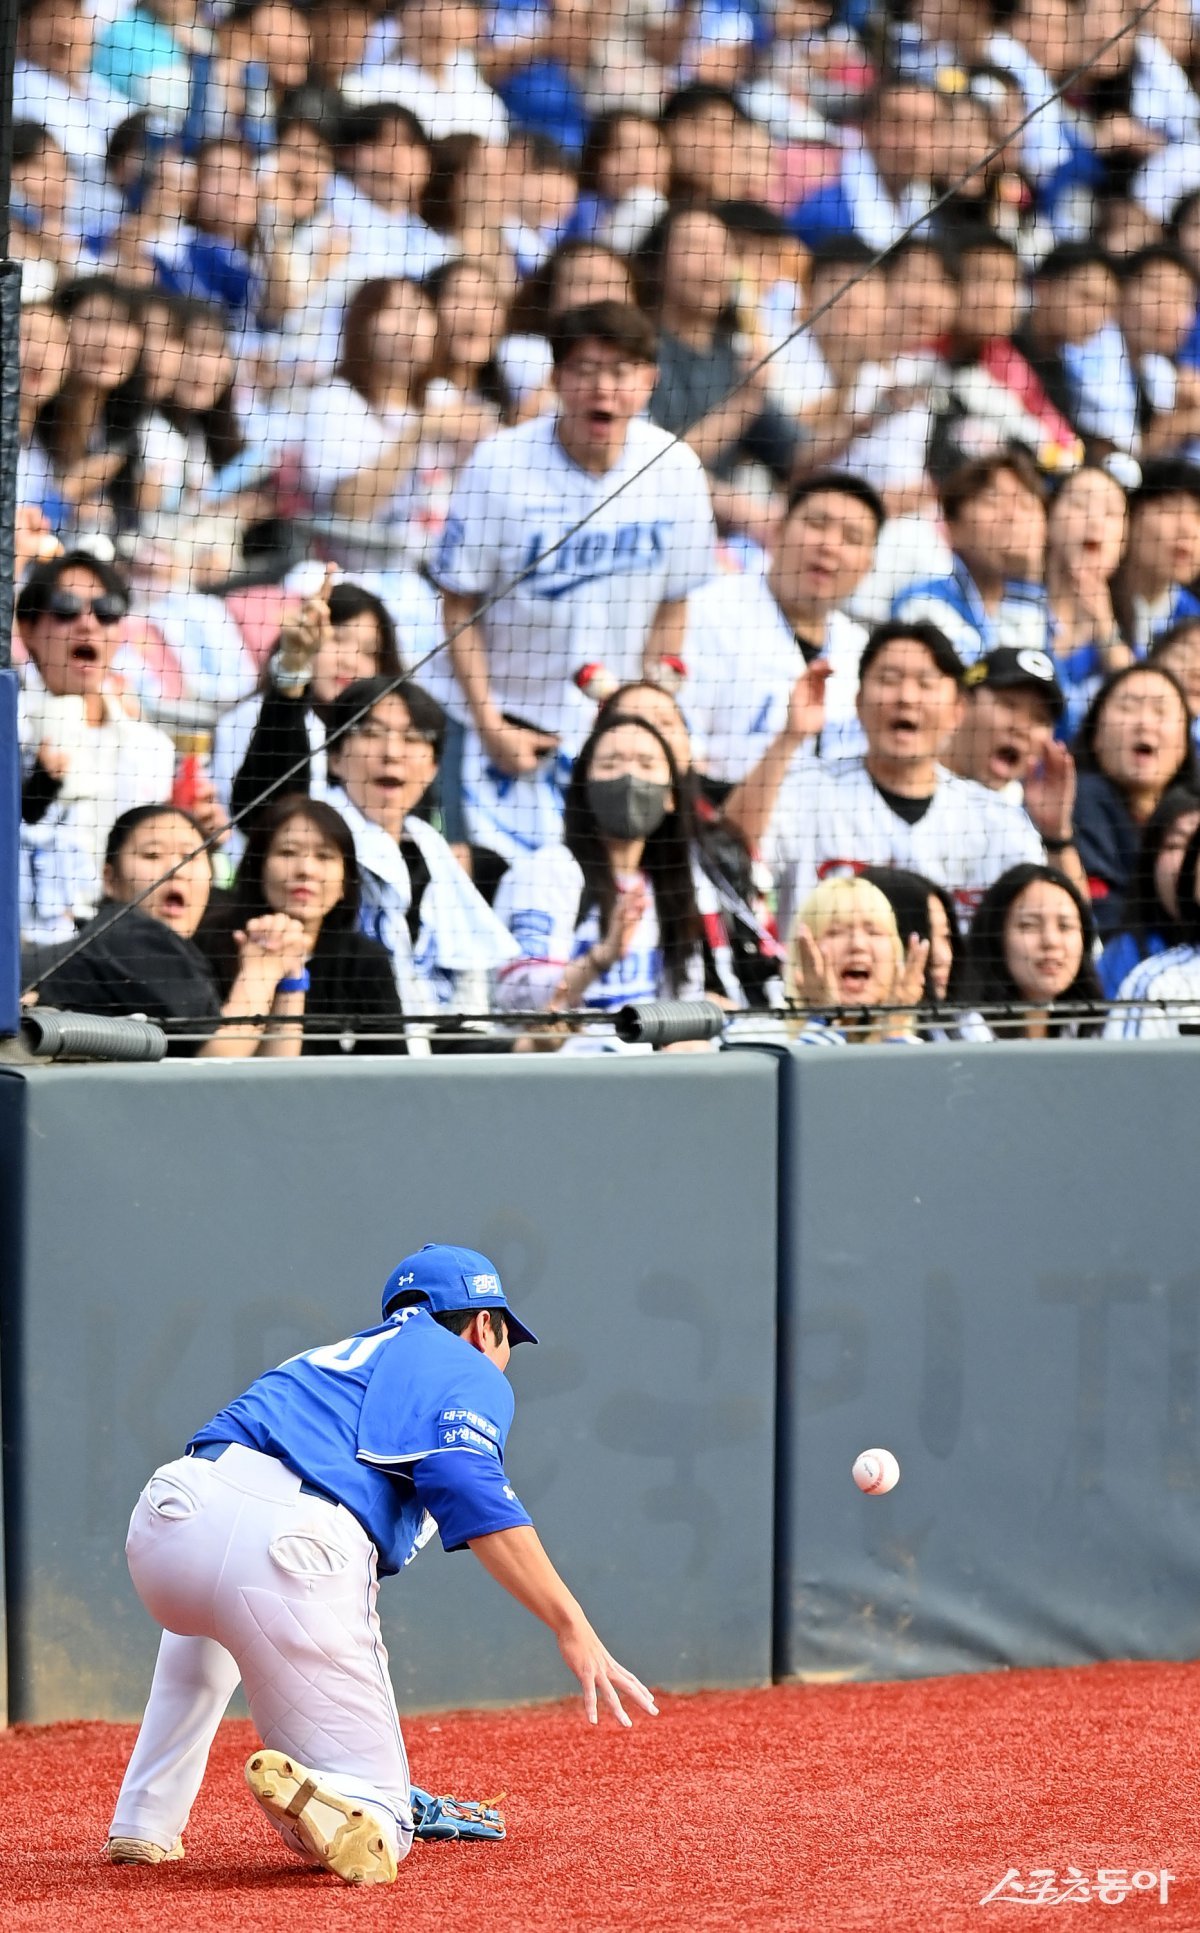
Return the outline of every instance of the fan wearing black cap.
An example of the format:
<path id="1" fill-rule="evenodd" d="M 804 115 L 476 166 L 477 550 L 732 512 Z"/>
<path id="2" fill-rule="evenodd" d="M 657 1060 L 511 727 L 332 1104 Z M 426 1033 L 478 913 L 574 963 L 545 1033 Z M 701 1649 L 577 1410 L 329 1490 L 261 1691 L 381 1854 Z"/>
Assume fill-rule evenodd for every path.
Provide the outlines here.
<path id="1" fill-rule="evenodd" d="M 786 726 L 748 777 L 728 798 L 725 814 L 773 868 L 779 895 L 779 929 L 787 931 L 795 909 L 818 881 L 832 873 L 872 865 L 905 866 L 949 890 L 964 915 L 1000 873 L 1019 862 L 1044 862 L 1043 843 L 1024 809 L 977 782 L 958 776 L 941 762 L 962 718 L 964 667 L 944 634 L 931 622 L 891 620 L 872 631 L 860 662 L 857 707 L 867 744 L 866 754 L 828 764 L 796 755 L 821 730 L 828 665 L 816 660 L 794 692 Z"/>
<path id="2" fill-rule="evenodd" d="M 1076 792 L 1075 764 L 1068 749 L 1054 739 L 1054 732 L 1066 709 L 1052 657 L 1041 650 L 1000 647 L 966 668 L 963 681 L 965 701 L 961 721 L 945 755 L 946 767 L 1023 807 L 1051 857 L 1087 897 L 1086 875 L 1073 845 L 1073 815 Z"/>
<path id="3" fill-rule="evenodd" d="M 1160 457 L 1143 465 L 1140 481 L 1129 496 L 1129 533 L 1125 557 L 1114 581 L 1114 608 L 1122 630 L 1138 656 L 1143 656 L 1156 637 L 1185 618 L 1200 615 L 1200 600 L 1192 586 L 1200 576 L 1200 467 L 1178 457 Z"/>
<path id="4" fill-rule="evenodd" d="M 192 1436 L 185 1454 L 154 1473 L 135 1507 L 125 1550 L 138 1596 L 165 1630 L 148 1705 L 110 1827 L 107 1856 L 118 1865 L 152 1865 L 183 1858 L 182 1837 L 220 1720 L 240 1678 L 263 1746 L 245 1767 L 250 1791 L 293 1852 L 355 1884 L 391 1882 L 421 1825 L 423 1795 L 413 1789 L 376 1611 L 379 1574 L 400 1573 L 437 1531 L 447 1552 L 469 1548 L 498 1583 L 553 1631 L 565 1662 L 581 1683 L 586 1717 L 595 1724 L 600 1703 L 628 1727 L 622 1696 L 654 1715 L 652 1693 L 612 1658 L 550 1562 L 503 1466 L 515 1400 L 505 1375 L 513 1345 L 538 1339 L 510 1308 L 496 1266 L 477 1250 L 428 1243 L 399 1262 L 384 1283 L 381 1320 L 342 1340 L 301 1353 L 264 1374 Z M 500 1814 L 487 1807 L 489 1831 L 468 1836 L 504 1837 Z"/>

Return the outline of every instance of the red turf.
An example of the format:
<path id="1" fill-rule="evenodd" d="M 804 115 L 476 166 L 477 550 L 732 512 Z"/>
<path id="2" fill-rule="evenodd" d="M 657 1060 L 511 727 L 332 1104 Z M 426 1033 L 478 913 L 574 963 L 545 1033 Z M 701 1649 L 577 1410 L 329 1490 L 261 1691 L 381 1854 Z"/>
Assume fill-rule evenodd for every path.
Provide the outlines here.
<path id="1" fill-rule="evenodd" d="M 224 1726 L 188 1833 L 186 1863 L 153 1869 L 111 1869 L 100 1856 L 109 1812 L 133 1729 L 92 1723 L 16 1729 L 0 1736 L 5 1832 L 0 1862 L 0 1925 L 30 1932 L 311 1933 L 354 1925 L 430 1933 L 599 1933 L 599 1929 L 801 1929 L 805 1933 L 948 1933 L 1063 1922 L 1062 1908 L 978 1904 L 1009 1867 L 1168 1869 L 1177 1876 L 1165 1907 L 1150 1893 L 1081 1908 L 1067 1924 L 1200 1929 L 1200 1875 L 1195 1824 L 1200 1665 L 1123 1665 L 933 1680 L 664 1698 L 661 1718 L 593 1733 L 574 1705 L 410 1720 L 406 1726 L 415 1778 L 427 1787 L 485 1797 L 504 1787 L 511 1838 L 504 1845 L 417 1845 L 393 1887 L 357 1891 L 289 1860 L 243 1787 L 241 1765 L 256 1741 L 244 1722 Z"/>

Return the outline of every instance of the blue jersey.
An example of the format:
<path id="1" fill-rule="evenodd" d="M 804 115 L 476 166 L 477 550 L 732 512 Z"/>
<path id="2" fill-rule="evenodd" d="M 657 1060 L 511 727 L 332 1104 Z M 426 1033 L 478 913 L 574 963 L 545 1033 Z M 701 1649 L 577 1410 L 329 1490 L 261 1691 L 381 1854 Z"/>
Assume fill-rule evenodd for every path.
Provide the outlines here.
<path id="1" fill-rule="evenodd" d="M 503 1472 L 503 1452 L 514 1409 L 512 1388 L 494 1363 L 434 1321 L 428 1311 L 414 1306 L 350 1338 L 300 1355 L 267 1372 L 193 1437 L 189 1446 L 233 1441 L 272 1456 L 353 1513 L 377 1545 L 381 1575 L 401 1570 L 437 1529 L 447 1550 L 462 1549 L 471 1538 L 531 1522 Z"/>
<path id="2" fill-rule="evenodd" d="M 1064 657 L 1056 656 L 1054 660 L 1057 678 L 1066 702 L 1064 713 L 1055 728 L 1055 738 L 1070 747 L 1079 731 L 1088 711 L 1106 676 L 1104 654 L 1094 640 L 1079 647 Z"/>
<path id="3" fill-rule="evenodd" d="M 1155 640 L 1177 624 L 1200 617 L 1200 601 L 1191 589 L 1175 582 L 1153 607 L 1135 599 L 1133 633 L 1129 641 L 1138 659 L 1144 657 Z"/>
<path id="4" fill-rule="evenodd" d="M 987 611 L 980 593 L 964 562 L 956 556 L 950 576 L 914 584 L 901 592 L 893 602 L 891 617 L 907 621 L 932 620 L 946 635 L 964 664 L 970 664 L 1001 646 L 1050 652 L 1052 648 L 1052 620 L 1047 596 L 1042 586 L 1014 579 L 1006 580 L 1000 605 L 994 615 Z"/>
<path id="5" fill-rule="evenodd" d="M 1103 992 L 1107 999 L 1116 999 L 1125 980 L 1143 960 L 1156 958 L 1167 950 L 1171 943 L 1165 936 L 1153 931 L 1147 935 L 1144 947 L 1139 942 L 1136 936 L 1127 929 L 1113 935 L 1104 946 L 1097 968 Z"/>
<path id="6" fill-rule="evenodd" d="M 829 241 L 853 234 L 855 230 L 854 213 L 840 177 L 813 192 L 799 202 L 789 213 L 788 226 L 810 251 Z"/>

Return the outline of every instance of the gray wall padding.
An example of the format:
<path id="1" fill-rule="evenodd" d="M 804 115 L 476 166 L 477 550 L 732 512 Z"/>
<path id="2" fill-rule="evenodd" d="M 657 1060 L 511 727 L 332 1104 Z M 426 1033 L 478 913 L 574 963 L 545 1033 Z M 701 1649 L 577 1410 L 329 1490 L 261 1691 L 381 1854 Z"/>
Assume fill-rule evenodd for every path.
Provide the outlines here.
<path id="1" fill-rule="evenodd" d="M 11 1715 L 27 1720 L 141 1714 L 158 1634 L 130 1586 L 122 1549 L 128 1514 L 151 1469 L 266 1365 L 371 1324 L 390 1266 L 426 1238 L 466 1242 L 495 1256 L 513 1300 L 545 1341 L 513 1357 L 517 1410 L 507 1465 L 548 1546 L 616 1656 L 661 1686 L 762 1683 L 770 1673 L 776 1290 L 776 1066 L 768 1057 L 683 1055 L 644 1061 L 481 1060 L 48 1069 L 0 1076 L 21 1098 L 0 1112 L 0 1162 L 23 1181 L 0 1237 L 8 1446 Z M 550 1634 L 499 1592 L 468 1552 L 448 1559 L 434 1546 L 381 1591 L 381 1608 L 400 1705 L 414 1710 L 565 1695 L 572 1687 Z"/>
<path id="2" fill-rule="evenodd" d="M 796 1050 L 788 1067 L 781 1185 L 785 1211 L 780 1513 L 777 1667 L 781 1674 L 821 1677 L 920 1676 L 999 1665 L 1065 1664 L 1100 1658 L 1190 1658 L 1200 1654 L 1200 1189 L 1196 1164 L 1200 1045 L 1186 1042 L 854 1048 L 839 1054 Z M 898 1454 L 903 1477 L 890 1496 L 864 1499 L 849 1477 L 855 1453 L 880 1444 Z"/>

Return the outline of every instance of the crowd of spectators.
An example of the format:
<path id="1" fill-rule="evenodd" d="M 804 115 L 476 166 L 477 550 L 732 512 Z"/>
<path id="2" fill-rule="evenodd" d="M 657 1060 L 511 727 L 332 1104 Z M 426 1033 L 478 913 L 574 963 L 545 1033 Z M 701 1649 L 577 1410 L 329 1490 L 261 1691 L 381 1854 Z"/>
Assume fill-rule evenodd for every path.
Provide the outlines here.
<path id="1" fill-rule="evenodd" d="M 909 0 L 232 0 L 20 0 L 13 134 L 12 251 L 23 264 L 15 656 L 21 682 L 22 816 L 19 891 L 29 999 L 176 1022 L 176 1049 L 205 1055 L 614 1048 L 603 1016 L 642 997 L 713 999 L 744 1029 L 791 1026 L 807 1042 L 1180 1031 L 1200 1009 L 1200 35 L 1187 0 Z M 569 1036 L 550 1023 L 561 1009 L 594 1013 L 594 1029 Z"/>

